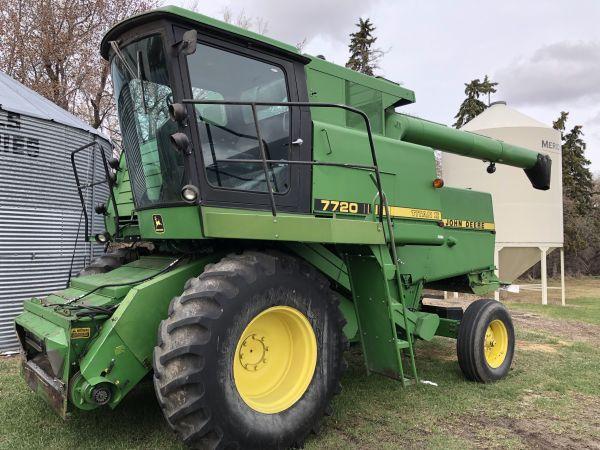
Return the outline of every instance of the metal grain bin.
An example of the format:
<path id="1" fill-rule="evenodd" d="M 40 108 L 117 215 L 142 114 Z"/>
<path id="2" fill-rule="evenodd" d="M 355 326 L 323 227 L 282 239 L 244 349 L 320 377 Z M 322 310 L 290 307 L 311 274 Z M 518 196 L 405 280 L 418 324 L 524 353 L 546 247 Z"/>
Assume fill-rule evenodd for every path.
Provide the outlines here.
<path id="1" fill-rule="evenodd" d="M 94 140 L 98 141 L 108 156 L 112 150 L 109 141 L 96 130 L 58 106 L 0 72 L 0 353 L 18 348 L 12 319 L 22 310 L 22 301 L 33 296 L 42 296 L 66 286 L 72 261 L 72 270 L 75 275 L 100 248 L 84 242 L 82 210 L 75 183 L 70 160 L 71 151 Z M 82 184 L 106 178 L 99 151 L 78 154 L 76 161 Z M 106 199 L 108 187 L 104 184 L 85 191 L 88 213 L 93 210 L 93 205 Z M 94 218 L 93 230 L 101 231 L 101 218 L 93 213 L 89 216 Z"/>
<path id="2" fill-rule="evenodd" d="M 447 185 L 489 192 L 493 195 L 496 230 L 496 256 L 500 279 L 511 283 L 554 249 L 563 248 L 563 208 L 562 185 L 561 136 L 559 131 L 508 106 L 503 102 L 496 102 L 464 126 L 463 130 L 500 140 L 548 155 L 552 161 L 551 188 L 545 191 L 529 189 L 529 182 L 519 169 L 499 164 L 493 176 L 487 173 L 483 162 L 446 153 L 442 157 L 444 179 Z M 542 275 L 542 302 L 547 304 L 547 279 Z M 545 261 L 541 267 L 544 274 Z"/>

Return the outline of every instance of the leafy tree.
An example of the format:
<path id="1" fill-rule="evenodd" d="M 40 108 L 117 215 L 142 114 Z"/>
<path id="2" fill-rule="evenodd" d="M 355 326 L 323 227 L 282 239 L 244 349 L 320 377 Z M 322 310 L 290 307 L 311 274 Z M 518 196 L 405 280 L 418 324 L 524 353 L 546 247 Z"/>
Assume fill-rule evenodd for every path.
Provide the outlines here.
<path id="1" fill-rule="evenodd" d="M 374 71 L 379 68 L 378 64 L 380 59 L 386 53 L 378 48 L 374 48 L 373 46 L 377 39 L 373 34 L 376 29 L 368 17 L 366 20 L 359 18 L 359 23 L 356 24 L 358 31 L 350 34 L 351 41 L 349 45 L 350 55 L 348 62 L 346 63 L 346 67 L 373 77 Z"/>
<path id="2" fill-rule="evenodd" d="M 565 133 L 568 113 L 563 111 L 557 120 L 553 122 L 553 127 L 561 132 L 562 142 L 562 167 L 563 189 L 564 195 L 574 202 L 574 204 L 580 214 L 585 215 L 593 206 L 592 201 L 594 189 L 594 183 L 592 174 L 589 168 L 590 162 L 585 156 L 586 144 L 583 139 L 582 125 L 576 125 L 567 133 Z"/>
<path id="3" fill-rule="evenodd" d="M 473 80 L 469 83 L 465 83 L 465 90 L 466 98 L 459 107 L 459 111 L 455 116 L 456 122 L 452 125 L 456 128 L 460 128 L 465 124 L 484 111 L 488 107 L 491 94 L 496 92 L 497 82 L 492 82 L 486 74 L 484 80 L 476 79 Z M 483 95 L 483 96 L 488 95 L 488 103 L 487 105 L 478 98 Z"/>

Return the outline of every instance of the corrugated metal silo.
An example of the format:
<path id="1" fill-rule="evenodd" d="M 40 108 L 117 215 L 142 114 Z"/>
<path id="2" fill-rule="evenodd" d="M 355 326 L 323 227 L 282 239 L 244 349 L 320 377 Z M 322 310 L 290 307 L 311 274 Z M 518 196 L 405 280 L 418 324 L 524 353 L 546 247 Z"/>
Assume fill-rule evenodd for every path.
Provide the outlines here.
<path id="1" fill-rule="evenodd" d="M 0 72 L 0 353 L 17 348 L 13 319 L 22 310 L 22 301 L 33 296 L 43 296 L 66 285 L 74 251 L 73 274 L 77 274 L 98 248 L 84 241 L 81 205 L 75 183 L 70 160 L 71 151 L 94 140 L 98 141 L 108 156 L 112 150 L 109 141 L 97 131 L 82 121 L 41 96 Z M 76 161 L 83 183 L 106 178 L 100 153 L 89 151 L 78 155 Z M 93 189 L 87 189 L 85 195 L 88 211 L 93 210 L 93 204 L 105 201 L 108 185 L 100 185 Z M 99 216 L 92 214 L 94 221 L 93 227 L 99 231 L 103 226 Z"/>

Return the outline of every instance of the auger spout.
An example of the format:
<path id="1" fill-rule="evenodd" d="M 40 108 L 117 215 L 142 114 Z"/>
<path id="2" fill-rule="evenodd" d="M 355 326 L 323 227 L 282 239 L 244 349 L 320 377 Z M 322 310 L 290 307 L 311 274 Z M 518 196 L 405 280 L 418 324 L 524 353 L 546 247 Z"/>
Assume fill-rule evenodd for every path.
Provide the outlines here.
<path id="1" fill-rule="evenodd" d="M 459 130 L 440 124 L 404 115 L 398 115 L 398 121 L 401 127 L 401 140 L 468 157 L 479 159 L 490 162 L 503 164 L 524 169 L 533 187 L 540 190 L 548 190 L 550 186 L 551 168 L 551 159 L 546 155 L 501 141 L 469 132 Z"/>

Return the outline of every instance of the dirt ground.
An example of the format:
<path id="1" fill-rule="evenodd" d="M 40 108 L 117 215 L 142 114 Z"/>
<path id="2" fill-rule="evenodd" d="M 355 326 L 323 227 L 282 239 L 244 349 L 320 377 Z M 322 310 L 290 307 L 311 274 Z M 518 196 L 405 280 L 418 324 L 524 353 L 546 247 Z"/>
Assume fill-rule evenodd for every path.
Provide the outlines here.
<path id="1" fill-rule="evenodd" d="M 512 310 L 511 315 L 514 323 L 530 330 L 547 333 L 571 341 L 580 341 L 600 345 L 600 330 L 598 326 L 572 320 L 556 319 L 545 317 L 539 314 L 521 311 Z"/>
<path id="2" fill-rule="evenodd" d="M 507 304 L 511 310 L 512 319 L 516 325 L 531 330 L 546 333 L 572 341 L 581 341 L 600 345 L 600 336 L 599 327 L 593 324 L 582 323 L 580 320 L 554 319 L 538 313 L 525 310 L 520 310 L 520 306 L 531 304 L 541 304 L 541 291 L 528 289 L 527 286 L 539 284 L 539 280 L 516 280 L 515 284 L 523 286 L 519 293 L 501 291 L 501 301 Z M 591 296 L 600 298 L 600 279 L 594 278 L 567 278 L 565 282 L 566 290 L 566 297 L 570 299 Z M 456 299 L 452 293 L 447 293 L 447 299 L 424 300 L 424 303 L 437 304 L 443 304 L 449 306 L 458 306 L 466 309 L 470 303 L 481 297 L 460 293 Z M 549 280 L 548 302 L 549 306 L 559 306 L 561 301 L 560 280 Z M 567 301 L 565 308 L 582 308 L 577 303 L 573 304 Z M 439 292 L 430 291 L 435 294 L 442 294 Z"/>

